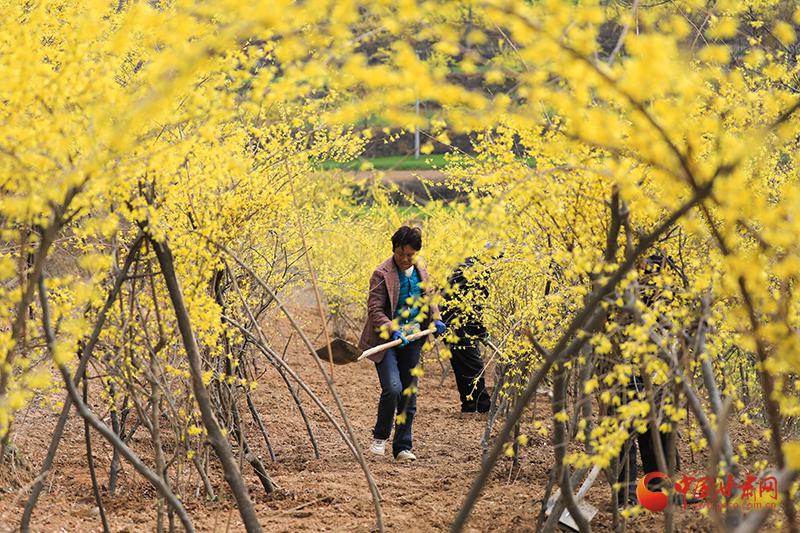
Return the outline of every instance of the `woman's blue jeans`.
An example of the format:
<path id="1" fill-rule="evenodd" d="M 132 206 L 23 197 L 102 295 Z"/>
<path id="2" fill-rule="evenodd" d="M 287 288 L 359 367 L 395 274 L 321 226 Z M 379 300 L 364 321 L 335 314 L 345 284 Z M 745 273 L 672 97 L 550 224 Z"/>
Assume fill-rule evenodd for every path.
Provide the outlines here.
<path id="1" fill-rule="evenodd" d="M 416 378 L 411 375 L 411 369 L 415 368 L 419 363 L 423 339 L 419 339 L 404 346 L 400 346 L 387 350 L 381 362 L 375 363 L 381 386 L 381 394 L 378 406 L 377 421 L 373 431 L 373 438 L 388 440 L 396 413 L 405 413 L 405 423 L 396 423 L 392 447 L 395 458 L 402 450 L 412 450 L 412 426 L 416 408 L 416 393 L 405 397 L 402 392 L 409 387 L 416 384 Z"/>

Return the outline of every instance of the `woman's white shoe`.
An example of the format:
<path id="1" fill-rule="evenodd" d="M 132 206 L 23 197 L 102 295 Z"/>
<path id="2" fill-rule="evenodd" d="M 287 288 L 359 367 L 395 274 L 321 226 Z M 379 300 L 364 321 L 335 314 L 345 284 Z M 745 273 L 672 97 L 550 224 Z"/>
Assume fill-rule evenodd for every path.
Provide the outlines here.
<path id="1" fill-rule="evenodd" d="M 414 461 L 418 458 L 409 450 L 403 450 L 397 454 L 396 461 L 399 462 L 409 462 Z"/>
<path id="2" fill-rule="evenodd" d="M 370 447 L 370 452 L 376 455 L 384 456 L 385 450 L 387 439 L 374 439 Z"/>

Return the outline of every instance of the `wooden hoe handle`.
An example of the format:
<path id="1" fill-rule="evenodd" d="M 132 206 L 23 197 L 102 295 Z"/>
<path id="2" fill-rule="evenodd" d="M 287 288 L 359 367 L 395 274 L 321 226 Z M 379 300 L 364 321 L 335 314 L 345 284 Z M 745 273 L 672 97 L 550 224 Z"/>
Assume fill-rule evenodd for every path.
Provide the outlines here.
<path id="1" fill-rule="evenodd" d="M 357 362 L 369 356 L 399 345 L 403 343 L 402 339 L 398 339 L 376 346 L 365 351 L 358 357 Z M 406 337 L 406 341 L 410 342 L 417 339 L 431 334 L 435 332 L 437 328 L 430 328 L 425 330 L 417 332 Z"/>

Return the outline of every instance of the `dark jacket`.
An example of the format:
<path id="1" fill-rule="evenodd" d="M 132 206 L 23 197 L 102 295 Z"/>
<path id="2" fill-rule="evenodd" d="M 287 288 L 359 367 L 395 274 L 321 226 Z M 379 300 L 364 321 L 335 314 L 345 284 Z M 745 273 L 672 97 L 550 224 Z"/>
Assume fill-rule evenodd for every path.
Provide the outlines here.
<path id="1" fill-rule="evenodd" d="M 397 309 L 400 289 L 400 281 L 398 269 L 392 256 L 375 269 L 371 277 L 369 293 L 367 304 L 367 319 L 359 343 L 360 350 L 365 350 L 389 341 L 380 337 L 381 328 L 384 327 L 391 332 L 391 323 Z M 439 308 L 435 305 L 431 304 L 426 316 L 426 320 L 421 324 L 423 329 L 427 329 L 432 321 L 439 318 Z M 427 271 L 423 264 L 419 263 L 415 265 L 419 273 L 421 282 L 427 282 L 429 278 Z M 381 352 L 368 358 L 378 363 L 383 359 L 385 352 Z M 431 295 L 430 290 L 426 288 L 423 292 L 423 297 Z"/>
<path id="2" fill-rule="evenodd" d="M 476 339 L 485 338 L 488 334 L 482 320 L 483 312 L 483 303 L 489 294 L 487 286 L 486 272 L 465 275 L 466 272 L 473 268 L 477 261 L 477 257 L 469 257 L 455 269 L 448 280 L 448 284 L 451 288 L 444 297 L 444 302 L 442 306 L 443 318 L 459 338 L 458 345 L 467 346 L 473 346 Z M 470 309 L 464 309 L 466 303 Z"/>
<path id="3" fill-rule="evenodd" d="M 655 278 L 661 274 L 665 267 L 670 267 L 685 283 L 686 277 L 682 270 L 678 268 L 670 257 L 659 254 L 654 254 L 642 259 L 639 268 L 639 280 L 637 298 L 649 308 L 653 307 L 658 300 L 672 301 L 664 296 L 664 289 L 672 291 L 681 290 L 677 287 L 667 287 L 659 288 Z M 599 357 L 595 362 L 595 374 L 602 378 L 613 372 L 615 364 L 620 364 L 626 361 L 622 352 L 622 346 L 626 339 L 622 331 L 624 327 L 636 321 L 635 316 L 629 311 L 612 304 L 609 308 L 609 319 L 614 320 L 617 327 L 609 336 L 612 348 L 610 353 Z M 627 387 L 641 392 L 643 388 L 643 381 L 638 368 L 634 368 Z"/>

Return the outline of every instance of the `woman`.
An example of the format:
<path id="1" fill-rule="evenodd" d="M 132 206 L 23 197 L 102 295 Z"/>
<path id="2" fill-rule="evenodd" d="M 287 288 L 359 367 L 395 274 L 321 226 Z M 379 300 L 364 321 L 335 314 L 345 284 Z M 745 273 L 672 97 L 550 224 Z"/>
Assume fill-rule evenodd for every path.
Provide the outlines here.
<path id="1" fill-rule="evenodd" d="M 403 340 L 401 345 L 369 357 L 375 362 L 381 388 L 381 393 L 370 451 L 378 456 L 384 454 L 396 413 L 403 415 L 397 420 L 392 447 L 393 455 L 397 461 L 412 461 L 417 458 L 412 451 L 412 426 L 416 408 L 416 383 L 412 371 L 419 363 L 421 349 L 424 339 L 406 342 L 406 335 L 428 328 L 432 322 L 436 328 L 436 336 L 441 335 L 447 327 L 439 318 L 438 307 L 425 301 L 427 295 L 420 285 L 428 280 L 428 274 L 424 267 L 416 262 L 417 254 L 422 246 L 421 230 L 403 225 L 391 238 L 393 255 L 376 268 L 371 277 L 367 308 L 367 320 L 358 346 L 364 351 L 382 343 L 389 337 Z M 411 395 L 402 394 L 409 388 Z"/>

